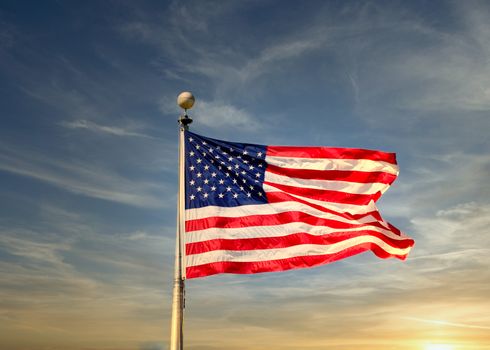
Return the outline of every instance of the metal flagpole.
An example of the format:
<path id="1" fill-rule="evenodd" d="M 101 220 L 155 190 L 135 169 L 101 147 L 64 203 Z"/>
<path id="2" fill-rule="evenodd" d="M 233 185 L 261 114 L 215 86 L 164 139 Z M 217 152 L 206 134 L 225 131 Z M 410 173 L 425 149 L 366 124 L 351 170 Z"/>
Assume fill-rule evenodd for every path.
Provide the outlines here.
<path id="1" fill-rule="evenodd" d="M 179 119 L 179 190 L 177 204 L 177 219 L 174 280 L 170 343 L 170 350 L 183 350 L 183 312 L 185 305 L 185 266 L 184 262 L 185 250 L 185 245 L 183 239 L 185 231 L 185 150 L 184 130 L 188 130 L 189 125 L 193 120 L 187 115 L 186 110 L 192 108 L 194 101 L 194 96 L 189 92 L 183 92 L 178 96 L 177 103 L 186 111 Z"/>

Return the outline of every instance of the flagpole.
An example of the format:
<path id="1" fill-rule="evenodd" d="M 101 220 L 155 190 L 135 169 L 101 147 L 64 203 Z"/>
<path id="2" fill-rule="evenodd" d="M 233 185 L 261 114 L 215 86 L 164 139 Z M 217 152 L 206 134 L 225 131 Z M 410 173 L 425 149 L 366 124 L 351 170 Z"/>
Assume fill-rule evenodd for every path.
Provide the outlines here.
<path id="1" fill-rule="evenodd" d="M 175 262 L 172 309 L 170 344 L 170 350 L 183 350 L 183 324 L 185 301 L 185 264 L 184 260 L 185 252 L 184 236 L 185 230 L 185 149 L 184 131 L 189 129 L 189 125 L 193 120 L 187 115 L 186 110 L 192 108 L 194 102 L 194 98 L 192 94 L 188 92 L 183 92 L 178 96 L 177 103 L 185 110 L 184 115 L 180 116 L 179 121 L 179 188 L 177 204 L 177 226 L 176 233 Z"/>

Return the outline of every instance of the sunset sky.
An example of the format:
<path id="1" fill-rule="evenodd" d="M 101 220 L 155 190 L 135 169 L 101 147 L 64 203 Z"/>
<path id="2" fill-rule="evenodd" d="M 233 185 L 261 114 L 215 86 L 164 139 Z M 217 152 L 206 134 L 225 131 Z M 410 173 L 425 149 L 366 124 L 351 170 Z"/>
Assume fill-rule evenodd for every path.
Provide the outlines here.
<path id="1" fill-rule="evenodd" d="M 406 261 L 380 259 L 368 252 L 339 262 L 310 269 L 255 275 L 219 275 L 188 281 L 185 320 L 185 348 L 189 350 L 471 350 L 490 349 L 490 4 L 484 1 L 109 1 L 0 1 L 0 350 L 163 350 L 168 348 L 177 190 L 178 94 L 187 89 L 196 95 L 191 131 L 222 140 L 279 145 L 317 145 L 377 149 L 397 153 L 401 175 L 378 204 L 383 217 L 415 239 L 416 245 Z"/>

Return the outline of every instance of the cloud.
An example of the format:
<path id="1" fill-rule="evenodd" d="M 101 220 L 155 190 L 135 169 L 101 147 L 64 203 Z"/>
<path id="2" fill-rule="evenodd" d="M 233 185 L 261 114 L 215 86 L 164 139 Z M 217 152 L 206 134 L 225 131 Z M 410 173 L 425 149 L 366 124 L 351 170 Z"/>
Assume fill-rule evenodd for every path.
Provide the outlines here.
<path id="1" fill-rule="evenodd" d="M 28 177 L 42 181 L 77 194 L 135 206 L 155 208 L 162 207 L 165 203 L 155 193 L 155 191 L 164 191 L 163 185 L 149 182 L 133 181 L 105 168 L 97 167 L 89 163 L 59 160 L 30 151 L 13 148 L 4 144 L 0 144 L 3 153 L 0 157 L 0 170 Z"/>
<path id="2" fill-rule="evenodd" d="M 253 131 L 258 129 L 260 125 L 258 121 L 243 109 L 239 109 L 231 105 L 215 101 L 209 102 L 205 101 L 201 101 L 196 107 L 196 112 L 199 116 L 199 122 L 210 128 L 219 129 L 223 127 L 228 128 L 234 128 L 241 130 Z"/>
<path id="3" fill-rule="evenodd" d="M 222 102 L 217 100 L 209 101 L 199 99 L 193 108 L 189 113 L 193 119 L 201 125 L 212 130 L 232 129 L 236 130 L 255 131 L 261 127 L 262 123 L 245 110 L 236 107 L 231 104 Z M 176 103 L 168 98 L 162 98 L 159 104 L 162 112 L 168 114 L 178 114 L 178 108 L 176 107 Z"/>
<path id="4" fill-rule="evenodd" d="M 469 208 L 473 209 L 476 215 L 481 214 L 481 210 L 486 210 L 481 205 L 486 203 L 490 192 L 490 187 L 480 185 L 485 183 L 490 165 L 490 155 L 482 153 L 465 153 L 460 150 L 451 151 L 447 150 L 439 155 L 433 148 L 431 154 L 426 154 L 424 149 L 428 146 L 413 144 L 417 151 L 413 150 L 412 159 L 400 165 L 401 171 L 400 177 L 382 199 L 380 204 L 381 212 L 387 216 L 408 217 L 441 217 L 450 213 L 447 208 L 451 208 L 452 213 L 461 212 L 470 215 Z"/>
<path id="5" fill-rule="evenodd" d="M 454 327 L 463 328 L 468 328 L 479 329 L 490 330 L 490 326 L 484 326 L 474 325 L 462 323 L 457 323 L 438 320 L 424 319 L 413 317 L 403 317 L 403 319 L 416 321 L 426 323 L 438 325 Z"/>
<path id="6" fill-rule="evenodd" d="M 145 134 L 133 131 L 132 130 L 117 126 L 109 126 L 101 125 L 91 121 L 82 119 L 82 120 L 65 121 L 61 123 L 62 126 L 69 129 L 84 129 L 89 131 L 101 133 L 118 136 L 128 136 L 150 138 L 154 137 Z"/>
<path id="7" fill-rule="evenodd" d="M 56 243 L 36 242 L 12 236 L 10 231 L 7 236 L 5 233 L 0 236 L 0 242 L 4 250 L 10 254 L 20 256 L 26 259 L 57 264 L 61 263 L 62 259 L 58 251 L 65 251 L 70 249 L 69 245 L 65 243 Z M 18 236 L 18 231 L 15 235 Z"/>
<path id="8" fill-rule="evenodd" d="M 464 267 L 464 261 L 468 262 L 473 261 L 481 263 L 490 259 L 485 257 L 485 248 L 490 242 L 489 234 L 490 216 L 490 205 L 481 203 L 463 203 L 444 210 L 437 211 L 436 216 L 415 216 L 412 220 L 414 228 L 423 241 L 425 245 L 418 247 L 419 254 L 426 255 L 426 254 L 458 252 L 460 256 L 452 256 L 452 264 L 458 264 Z M 462 214 L 462 208 L 466 208 L 466 214 Z"/>
<path id="9" fill-rule="evenodd" d="M 211 12 L 208 4 L 204 5 L 198 2 L 184 3 L 174 2 L 165 14 L 143 14 L 139 11 L 132 19 L 120 24 L 117 29 L 122 36 L 129 40 L 136 40 L 157 49 L 167 58 L 164 63 L 155 62 L 168 78 L 192 84 L 203 78 L 208 79 L 210 83 L 202 87 L 215 99 L 221 100 L 228 99 L 234 96 L 255 95 L 259 86 L 255 84 L 260 77 L 286 73 L 281 63 L 295 60 L 324 47 L 326 42 L 330 40 L 330 29 L 323 24 L 318 28 L 305 25 L 299 30 L 276 35 L 272 30 L 255 42 L 253 47 L 230 45 L 209 35 L 211 31 L 222 25 L 222 16 L 236 13 L 245 5 L 240 3 L 216 4 Z M 199 11 L 199 18 L 190 20 L 186 13 Z M 270 40 L 273 35 L 274 40 Z M 169 58 L 171 63 L 169 68 Z"/>
<path id="10" fill-rule="evenodd" d="M 42 218 L 36 221 L 36 231 L 16 228 L 3 220 L 0 226 L 0 277 L 2 284 L 0 291 L 0 319 L 7 322 L 1 344 L 8 344 L 13 341 L 16 346 L 30 346 L 21 339 L 29 339 L 43 346 L 63 346 L 67 341 L 74 348 L 87 339 L 98 344 L 109 339 L 124 339 L 124 343 L 136 348 L 149 339 L 157 339 L 152 342 L 157 344 L 170 301 L 170 287 L 161 281 L 171 280 L 172 270 L 170 254 L 173 250 L 173 241 L 166 232 L 169 228 L 157 227 L 144 231 L 128 233 L 113 233 L 110 226 L 80 212 L 75 212 L 47 203 L 35 203 L 42 212 Z M 130 337 L 125 333 L 127 329 L 137 330 Z M 111 341 L 116 348 L 125 348 L 115 343 Z M 137 235 L 141 238 L 134 240 L 130 238 Z M 108 328 L 108 324 L 117 326 Z M 52 344 L 49 339 L 56 339 Z"/>
<path id="11" fill-rule="evenodd" d="M 440 11 L 458 12 L 458 20 L 450 28 L 436 26 L 422 17 L 416 16 L 408 11 L 396 11 L 391 7 L 383 7 L 371 4 L 375 11 L 373 16 L 363 18 L 359 13 L 353 13 L 354 23 L 361 31 L 344 43 L 336 42 L 339 54 L 345 56 L 344 61 L 348 79 L 354 75 L 353 93 L 357 104 L 356 108 L 359 114 L 377 115 L 373 122 L 379 123 L 382 114 L 392 115 L 401 111 L 422 114 L 427 117 L 432 115 L 441 116 L 457 113 L 482 112 L 490 109 L 490 64 L 487 58 L 490 53 L 489 34 L 487 26 L 490 16 L 489 7 L 482 4 L 453 3 Z M 383 37 L 382 48 L 378 40 Z"/>

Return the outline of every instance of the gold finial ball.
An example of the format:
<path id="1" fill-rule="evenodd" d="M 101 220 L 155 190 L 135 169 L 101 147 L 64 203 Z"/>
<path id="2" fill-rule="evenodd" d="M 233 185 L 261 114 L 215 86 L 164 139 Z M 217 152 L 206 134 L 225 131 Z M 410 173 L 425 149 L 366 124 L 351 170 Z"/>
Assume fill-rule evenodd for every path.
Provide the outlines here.
<path id="1" fill-rule="evenodd" d="M 183 92 L 179 94 L 177 98 L 177 103 L 181 108 L 186 109 L 190 109 L 193 107 L 195 100 L 195 99 L 192 93 L 190 92 Z"/>

